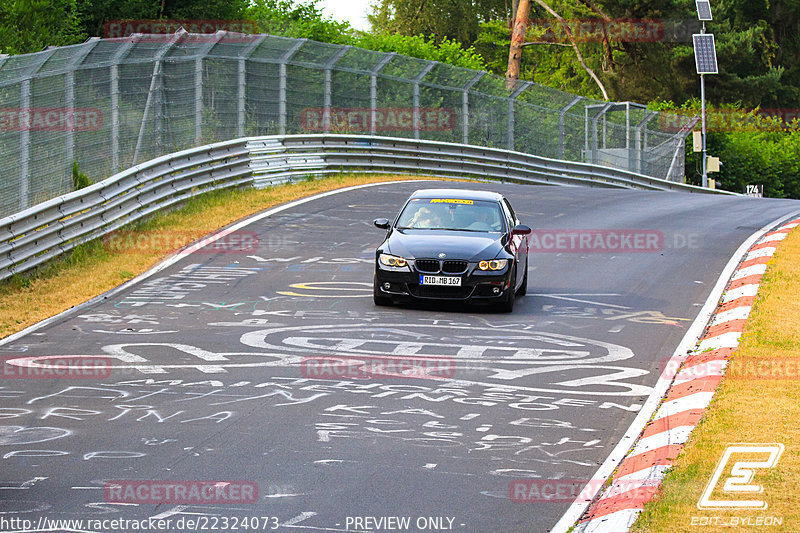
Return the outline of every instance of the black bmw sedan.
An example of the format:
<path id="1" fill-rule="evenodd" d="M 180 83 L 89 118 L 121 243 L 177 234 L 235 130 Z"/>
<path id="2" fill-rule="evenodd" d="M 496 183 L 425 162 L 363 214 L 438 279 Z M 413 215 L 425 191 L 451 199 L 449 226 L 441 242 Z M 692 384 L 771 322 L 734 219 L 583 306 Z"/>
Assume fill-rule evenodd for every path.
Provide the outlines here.
<path id="1" fill-rule="evenodd" d="M 508 312 L 513 310 L 516 294 L 525 294 L 527 288 L 528 240 L 531 228 L 520 223 L 507 199 L 499 193 L 456 189 L 427 189 L 417 191 L 411 195 L 393 222 L 385 218 L 375 219 L 374 226 L 387 230 L 386 239 L 377 249 L 374 282 L 374 301 L 376 305 L 387 305 L 402 299 L 454 300 L 493 303 Z"/>

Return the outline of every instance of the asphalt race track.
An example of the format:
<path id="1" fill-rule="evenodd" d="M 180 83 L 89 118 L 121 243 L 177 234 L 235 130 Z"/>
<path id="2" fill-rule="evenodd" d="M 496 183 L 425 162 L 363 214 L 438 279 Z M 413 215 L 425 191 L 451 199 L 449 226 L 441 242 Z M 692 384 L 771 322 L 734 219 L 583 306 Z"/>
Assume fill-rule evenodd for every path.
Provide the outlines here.
<path id="1" fill-rule="evenodd" d="M 436 183 L 387 184 L 334 194 L 292 207 L 237 231 L 258 241 L 257 248 L 199 251 L 100 302 L 79 309 L 0 348 L 5 372 L 23 371 L 8 360 L 49 356 L 105 356 L 114 364 L 109 375 L 64 379 L 17 379 L 5 374 L 0 384 L 0 519 L 32 519 L 33 531 L 44 528 L 39 518 L 91 520 L 158 517 L 176 524 L 179 519 L 205 520 L 206 530 L 224 531 L 222 520 L 262 517 L 257 530 L 304 531 L 404 531 L 537 532 L 549 530 L 570 505 L 573 495 L 521 502 L 509 499 L 509 483 L 516 479 L 578 487 L 594 474 L 634 418 L 733 253 L 755 230 L 800 210 L 799 202 L 690 194 L 515 185 L 451 183 L 447 186 L 496 190 L 507 195 L 522 221 L 537 230 L 604 230 L 606 235 L 635 231 L 658 237 L 657 248 L 613 253 L 570 249 L 557 253 L 531 249 L 528 292 L 510 315 L 483 308 L 452 305 L 375 308 L 371 295 L 374 250 L 384 235 L 371 225 L 374 217 L 392 217 L 411 191 Z M 211 504 L 109 501 L 108 481 L 247 481 L 259 488 L 256 502 L 217 499 Z M 346 355 L 365 358 L 437 357 L 453 366 L 416 377 L 373 374 L 350 379 L 322 373 L 307 358 Z M 388 517 L 407 517 L 409 526 Z"/>

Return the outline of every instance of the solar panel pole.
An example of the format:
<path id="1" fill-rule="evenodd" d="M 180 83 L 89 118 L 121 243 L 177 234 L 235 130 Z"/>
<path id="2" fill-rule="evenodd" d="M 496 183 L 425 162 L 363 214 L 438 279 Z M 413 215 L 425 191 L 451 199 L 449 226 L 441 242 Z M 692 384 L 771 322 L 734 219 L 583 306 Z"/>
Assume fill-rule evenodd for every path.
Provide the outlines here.
<path id="1" fill-rule="evenodd" d="M 716 55 L 712 45 L 712 51 L 714 58 L 714 69 L 709 69 L 706 67 L 701 68 L 701 62 L 697 48 L 699 44 L 702 50 L 702 40 L 699 42 L 693 36 L 693 41 L 695 45 L 695 57 L 698 73 L 700 77 L 701 101 L 701 115 L 702 123 L 701 127 L 702 147 L 702 187 L 708 187 L 707 164 L 706 125 L 705 98 L 705 90 L 704 73 L 716 73 L 717 69 L 716 64 Z M 710 0 L 695 0 L 698 19 L 702 22 L 701 36 L 705 34 L 705 22 L 713 20 L 710 3 Z M 701 49 L 700 54 L 703 53 Z"/>
<path id="2" fill-rule="evenodd" d="M 701 102 L 701 111 L 702 123 L 701 127 L 702 135 L 702 187 L 707 188 L 708 186 L 707 164 L 706 141 L 706 122 L 705 99 L 705 91 L 704 74 L 700 74 Z"/>
<path id="3" fill-rule="evenodd" d="M 704 74 L 700 73 L 701 97 L 701 114 L 702 122 L 701 126 L 702 138 L 702 187 L 707 188 L 708 186 L 707 164 L 706 141 L 706 123 L 705 100 L 705 91 Z M 705 34 L 705 19 L 702 22 L 701 34 Z"/>
<path id="4" fill-rule="evenodd" d="M 707 188 L 708 186 L 706 141 L 706 122 L 705 99 L 705 91 L 704 74 L 700 73 L 701 105 L 701 116 L 702 158 L 702 179 L 701 184 L 703 188 Z M 701 35 L 705 33 L 705 20 L 702 21 Z M 698 8 L 698 16 L 700 15 L 699 6 Z"/>

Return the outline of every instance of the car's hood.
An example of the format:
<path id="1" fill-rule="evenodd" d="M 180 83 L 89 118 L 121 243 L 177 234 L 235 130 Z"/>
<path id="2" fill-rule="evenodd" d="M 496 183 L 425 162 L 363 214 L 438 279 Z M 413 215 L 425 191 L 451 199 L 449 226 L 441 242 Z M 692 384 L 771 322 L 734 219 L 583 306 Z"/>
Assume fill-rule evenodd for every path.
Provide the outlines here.
<path id="1" fill-rule="evenodd" d="M 385 251 L 391 254 L 401 256 L 409 259 L 422 258 L 439 258 L 439 254 L 444 253 L 446 259 L 458 259 L 476 261 L 495 258 L 503 248 L 500 233 L 481 233 L 461 231 L 415 230 L 394 230 L 389 238 Z"/>

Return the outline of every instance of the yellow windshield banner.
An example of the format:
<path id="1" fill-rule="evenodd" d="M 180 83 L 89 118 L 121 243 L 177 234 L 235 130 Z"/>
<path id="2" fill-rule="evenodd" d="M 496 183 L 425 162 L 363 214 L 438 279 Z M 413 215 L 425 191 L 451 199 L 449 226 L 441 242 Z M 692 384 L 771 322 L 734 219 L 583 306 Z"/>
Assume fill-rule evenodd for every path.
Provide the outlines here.
<path id="1" fill-rule="evenodd" d="M 431 199 L 430 203 L 451 203 L 469 205 L 473 205 L 473 200 L 457 199 Z"/>

